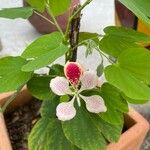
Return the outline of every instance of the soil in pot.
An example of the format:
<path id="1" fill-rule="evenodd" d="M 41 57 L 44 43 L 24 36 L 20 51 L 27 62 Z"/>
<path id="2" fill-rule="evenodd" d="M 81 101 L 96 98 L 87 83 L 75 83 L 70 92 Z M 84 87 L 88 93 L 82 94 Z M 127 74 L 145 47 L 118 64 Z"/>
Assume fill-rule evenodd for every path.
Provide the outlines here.
<path id="1" fill-rule="evenodd" d="M 10 138 L 12 144 L 13 150 L 27 150 L 27 143 L 28 135 L 30 132 L 33 126 L 37 120 L 40 115 L 39 110 L 41 105 L 41 101 L 33 99 L 30 103 L 29 103 L 23 106 L 22 106 L 15 110 L 9 113 L 5 114 L 5 118 L 8 131 Z"/>

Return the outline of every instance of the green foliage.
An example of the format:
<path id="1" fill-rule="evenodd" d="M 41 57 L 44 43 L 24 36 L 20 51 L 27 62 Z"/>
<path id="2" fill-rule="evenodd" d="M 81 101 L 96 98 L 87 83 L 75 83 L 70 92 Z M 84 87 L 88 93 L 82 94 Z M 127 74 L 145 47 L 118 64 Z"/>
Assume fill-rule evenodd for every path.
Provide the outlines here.
<path id="1" fill-rule="evenodd" d="M 49 6 L 50 12 L 51 10 L 54 16 L 58 16 L 62 14 L 68 10 L 71 3 L 71 0 L 62 0 L 64 1 L 60 0 L 49 0 Z"/>
<path id="2" fill-rule="evenodd" d="M 150 64 L 150 54 L 149 50 L 148 50 L 144 48 L 131 48 L 133 49 L 129 49 L 125 51 L 119 56 L 118 60 L 119 66 L 125 69 L 126 69 L 132 73 L 135 77 L 144 82 L 147 84 L 149 84 L 150 82 L 150 70 L 149 72 Z"/>
<path id="3" fill-rule="evenodd" d="M 41 118 L 36 124 L 32 130 L 32 131 L 29 137 L 29 150 L 76 150 L 76 147 L 75 147 L 68 141 L 64 135 L 61 124 L 61 122 L 54 118 Z"/>
<path id="4" fill-rule="evenodd" d="M 132 99 L 146 100 L 150 99 L 150 88 L 134 76 L 129 71 L 118 66 L 112 65 L 107 67 L 106 66 L 104 73 L 105 71 L 105 74 L 107 81 L 113 85 L 118 88 L 123 92 L 124 92 L 126 96 Z"/>
<path id="5" fill-rule="evenodd" d="M 91 115 L 92 120 L 94 123 L 96 127 L 103 135 L 106 139 L 107 141 L 112 142 L 113 142 L 113 143 L 118 141 L 122 132 L 123 127 L 123 123 L 118 125 L 116 125 L 110 124 L 102 119 L 97 115 L 91 113 L 90 115 Z"/>
<path id="6" fill-rule="evenodd" d="M 45 4 L 45 0 L 26 0 L 29 5 L 36 10 L 40 12 L 44 12 L 46 3 Z"/>
<path id="7" fill-rule="evenodd" d="M 105 139 L 104 139 L 102 134 L 98 129 L 92 119 L 93 119 L 84 107 L 82 106 L 77 108 L 77 112 L 76 116 L 72 120 L 64 122 L 62 122 L 63 129 L 64 133 L 68 140 L 75 144 L 78 147 L 83 150 L 89 150 L 93 149 L 95 150 L 99 150 L 100 147 L 102 149 L 100 150 L 105 150 L 106 148 L 106 143 Z"/>
<path id="8" fill-rule="evenodd" d="M 24 85 L 31 77 L 32 76 L 32 72 L 25 72 L 21 71 L 22 66 L 26 64 L 27 62 L 27 61 L 20 57 L 4 57 L 6 58 L 1 58 L 0 61 L 0 92 L 5 92 L 17 90 L 20 86 Z"/>
<path id="9" fill-rule="evenodd" d="M 0 10 L 0 19 L 1 17 L 4 18 L 12 19 L 21 18 L 26 19 L 30 17 L 32 15 L 33 11 L 34 10 L 30 7 L 19 7 L 15 8 L 5 8 Z"/>
<path id="10" fill-rule="evenodd" d="M 138 17 L 147 24 L 150 25 L 150 5 L 149 0 L 118 0 L 130 10 Z"/>
<path id="11" fill-rule="evenodd" d="M 41 100 L 49 100 L 53 99 L 54 95 L 55 96 L 51 90 L 50 89 L 50 85 L 49 87 L 50 81 L 52 78 L 53 77 L 47 76 L 38 76 L 36 77 L 37 76 L 33 77 L 27 84 L 27 87 L 30 93 L 35 97 Z"/>
<path id="12" fill-rule="evenodd" d="M 51 66 L 50 69 L 49 74 L 53 76 L 64 76 L 64 66 L 57 64 L 55 64 Z"/>
<path id="13" fill-rule="evenodd" d="M 114 56 L 112 57 L 117 57 L 124 51 L 129 48 L 137 48 L 143 45 L 140 44 L 143 43 L 150 43 L 150 37 L 146 35 L 143 33 L 137 32 L 131 29 L 122 27 L 117 27 L 109 26 L 104 29 L 105 34 L 106 34 L 99 43 L 99 46 L 100 50 L 101 50 L 109 55 Z"/>
<path id="14" fill-rule="evenodd" d="M 29 45 L 24 52 L 23 51 L 22 57 L 30 60 L 27 64 L 22 67 L 22 70 L 25 71 L 31 71 L 44 67 L 48 65 L 54 61 L 58 58 L 65 54 L 68 50 L 68 47 L 62 43 L 63 38 L 61 34 L 58 32 L 53 32 L 53 33 L 46 35 L 42 36 Z"/>

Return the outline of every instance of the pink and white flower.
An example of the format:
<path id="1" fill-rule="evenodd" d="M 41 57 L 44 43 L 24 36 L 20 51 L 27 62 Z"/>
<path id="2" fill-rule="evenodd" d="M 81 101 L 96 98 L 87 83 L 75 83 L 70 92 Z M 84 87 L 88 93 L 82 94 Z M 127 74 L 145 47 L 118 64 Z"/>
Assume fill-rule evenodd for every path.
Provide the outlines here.
<path id="1" fill-rule="evenodd" d="M 95 88 L 99 84 L 99 80 L 97 74 L 96 76 L 96 72 L 90 71 L 83 71 L 83 68 L 79 63 L 75 62 L 69 62 L 65 65 L 64 70 L 64 71 L 66 78 L 64 77 L 56 77 L 50 81 L 50 87 L 51 89 L 55 94 L 60 96 L 65 95 L 69 95 L 73 96 L 72 100 L 71 100 L 68 102 L 63 102 L 58 105 L 56 109 L 56 116 L 57 116 L 59 120 L 64 121 L 70 120 L 74 118 L 76 114 L 76 110 L 74 106 L 74 102 L 76 99 L 80 108 L 81 104 L 81 98 L 85 102 L 87 110 L 90 112 L 95 113 L 106 112 L 107 110 L 104 101 L 102 97 L 98 95 L 86 96 L 81 95 L 81 93 L 83 90 L 87 90 Z"/>

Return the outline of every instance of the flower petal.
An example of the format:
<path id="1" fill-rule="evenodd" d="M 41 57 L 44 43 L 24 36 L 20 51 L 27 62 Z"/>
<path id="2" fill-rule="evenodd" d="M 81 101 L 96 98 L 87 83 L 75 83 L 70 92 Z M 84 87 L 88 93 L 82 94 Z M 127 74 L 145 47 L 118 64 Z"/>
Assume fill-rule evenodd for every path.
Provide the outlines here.
<path id="1" fill-rule="evenodd" d="M 73 103 L 72 101 L 68 102 L 64 102 L 59 104 L 56 109 L 56 114 L 59 120 L 64 121 L 70 120 L 75 117 L 76 113 L 76 109 L 74 108 Z"/>
<path id="2" fill-rule="evenodd" d="M 76 62 L 70 62 L 66 63 L 66 64 L 64 68 L 64 72 L 66 77 L 70 82 L 73 86 L 77 86 L 79 84 L 81 75 L 83 74 L 83 70 L 80 64 Z"/>
<path id="3" fill-rule="evenodd" d="M 69 83 L 67 79 L 63 77 L 56 77 L 50 81 L 50 87 L 53 92 L 57 95 L 65 95 L 70 93 L 71 92 L 69 88 Z"/>
<path id="4" fill-rule="evenodd" d="M 84 72 L 83 76 L 81 78 L 81 89 L 91 89 L 96 87 L 98 82 L 98 75 L 97 77 L 96 72 L 91 71 L 88 71 Z"/>
<path id="5" fill-rule="evenodd" d="M 88 97 L 83 97 L 82 95 L 82 97 L 86 103 L 86 107 L 89 112 L 95 113 L 106 112 L 107 110 L 107 109 L 104 102 L 103 98 L 97 95 L 95 95 Z"/>

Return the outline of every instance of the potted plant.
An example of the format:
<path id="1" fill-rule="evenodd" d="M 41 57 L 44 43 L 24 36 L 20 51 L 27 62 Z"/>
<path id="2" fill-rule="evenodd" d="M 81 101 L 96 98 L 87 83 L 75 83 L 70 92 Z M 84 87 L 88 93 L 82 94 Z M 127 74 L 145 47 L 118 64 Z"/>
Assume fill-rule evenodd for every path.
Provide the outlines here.
<path id="1" fill-rule="evenodd" d="M 121 150 L 126 149 L 139 149 L 145 136 L 149 129 L 149 124 L 145 119 L 132 109 L 129 110 L 128 103 L 146 103 L 150 98 L 150 88 L 148 87 L 150 80 L 150 52 L 142 46 L 142 43 L 150 43 L 150 37 L 144 34 L 128 28 L 109 26 L 104 29 L 104 35 L 93 33 L 79 31 L 81 15 L 81 10 L 93 1 L 87 0 L 81 5 L 77 5 L 69 18 L 65 33 L 63 32 L 56 19 L 55 14 L 59 15 L 68 9 L 71 2 L 70 0 L 58 1 L 38 1 L 30 0 L 31 7 L 13 8 L 9 8 L 0 10 L 0 17 L 13 19 L 18 18 L 27 18 L 31 16 L 33 12 L 41 9 L 46 10 L 52 18 L 52 22 L 59 31 L 44 35 L 37 39 L 29 45 L 21 55 L 16 57 L 9 56 L 0 59 L 0 93 L 12 91 L 16 91 L 3 105 L 1 108 L 2 113 L 6 111 L 11 102 L 15 100 L 26 84 L 31 95 L 41 101 L 40 114 L 37 107 L 35 118 L 31 119 L 32 129 L 28 136 L 28 150 L 43 150 L 56 149 L 60 150 L 73 149 L 93 150 L 117 149 Z M 86 55 L 90 55 L 93 49 L 98 51 L 102 59 L 96 71 L 89 70 L 82 65 L 76 61 L 78 46 L 84 46 L 87 48 Z M 150 24 L 146 10 L 141 14 L 141 4 L 145 5 L 145 0 L 140 3 L 132 0 L 119 0 L 147 23 Z M 4 141 L 0 143 L 0 147 L 2 150 L 5 142 L 8 147 L 5 149 L 12 150 L 4 122 L 3 116 L 1 115 L 2 124 L 0 130 L 0 136 L 5 136 Z M 55 60 L 65 54 L 66 65 L 52 64 Z M 47 74 L 36 74 L 34 71 L 38 69 L 46 67 L 50 70 Z M 104 66 L 103 56 L 110 61 L 110 65 Z M 102 73 L 104 73 L 106 81 L 101 80 Z M 26 105 L 36 105 L 38 101 L 31 104 L 32 100 Z M 22 119 L 26 113 L 21 113 Z M 31 107 L 28 112 L 34 111 Z M 13 122 L 19 119 L 14 118 Z M 57 6 L 61 6 L 61 11 Z M 131 1 L 134 5 L 130 4 Z M 13 113 L 11 112 L 8 117 Z"/>

